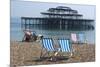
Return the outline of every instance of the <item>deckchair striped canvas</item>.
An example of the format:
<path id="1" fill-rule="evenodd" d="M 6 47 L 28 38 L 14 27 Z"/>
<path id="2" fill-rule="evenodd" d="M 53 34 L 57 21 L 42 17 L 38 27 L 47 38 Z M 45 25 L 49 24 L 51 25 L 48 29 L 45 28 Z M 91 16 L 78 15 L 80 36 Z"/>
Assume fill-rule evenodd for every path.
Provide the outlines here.
<path id="1" fill-rule="evenodd" d="M 44 48 L 48 51 L 54 51 L 53 42 L 51 38 L 43 38 L 42 40 L 42 44 Z"/>
<path id="2" fill-rule="evenodd" d="M 76 33 L 71 33 L 71 39 L 73 42 L 77 42 L 77 37 Z"/>
<path id="3" fill-rule="evenodd" d="M 62 52 L 71 52 L 71 47 L 69 39 L 59 39 L 58 41 Z"/>
<path id="4" fill-rule="evenodd" d="M 79 33 L 78 36 L 78 40 L 80 43 L 84 43 L 85 41 L 85 34 L 83 33 Z"/>

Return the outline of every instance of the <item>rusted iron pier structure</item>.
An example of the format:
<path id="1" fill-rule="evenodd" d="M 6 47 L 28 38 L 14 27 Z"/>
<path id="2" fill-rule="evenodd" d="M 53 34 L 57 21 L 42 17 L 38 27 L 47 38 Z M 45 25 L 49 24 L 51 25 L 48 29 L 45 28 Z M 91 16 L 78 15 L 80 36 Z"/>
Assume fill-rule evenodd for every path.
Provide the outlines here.
<path id="1" fill-rule="evenodd" d="M 30 28 L 30 26 L 27 27 L 27 25 L 47 25 L 47 27 L 52 27 L 55 26 L 60 28 L 58 29 L 62 29 L 75 30 L 93 30 L 94 29 L 94 25 L 93 27 L 94 20 L 92 19 L 84 19 L 82 14 L 79 14 L 77 10 L 74 10 L 69 7 L 61 6 L 59 6 L 55 8 L 50 8 L 45 12 L 41 12 L 42 16 L 43 17 L 21 17 L 21 24 L 23 28 L 24 26 L 24 29 Z"/>

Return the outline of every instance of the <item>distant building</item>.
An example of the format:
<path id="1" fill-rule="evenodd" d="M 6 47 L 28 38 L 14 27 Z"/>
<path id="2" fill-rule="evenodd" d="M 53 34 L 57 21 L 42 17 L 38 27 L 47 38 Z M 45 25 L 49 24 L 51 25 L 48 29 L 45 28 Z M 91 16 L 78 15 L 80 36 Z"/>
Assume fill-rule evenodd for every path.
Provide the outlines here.
<path id="1" fill-rule="evenodd" d="M 77 10 L 74 10 L 69 7 L 61 6 L 59 6 L 55 8 L 50 8 L 45 12 L 41 12 L 41 13 L 43 17 L 21 17 L 21 22 L 23 27 L 23 24 L 26 30 L 26 25 L 37 25 L 35 24 L 41 25 L 39 24 L 43 25 L 47 25 L 49 27 L 54 27 L 55 26 L 60 28 L 58 29 L 62 29 L 75 30 L 93 30 L 94 29 L 93 22 L 94 24 L 94 20 L 92 19 L 84 19 L 82 14 L 79 14 Z"/>

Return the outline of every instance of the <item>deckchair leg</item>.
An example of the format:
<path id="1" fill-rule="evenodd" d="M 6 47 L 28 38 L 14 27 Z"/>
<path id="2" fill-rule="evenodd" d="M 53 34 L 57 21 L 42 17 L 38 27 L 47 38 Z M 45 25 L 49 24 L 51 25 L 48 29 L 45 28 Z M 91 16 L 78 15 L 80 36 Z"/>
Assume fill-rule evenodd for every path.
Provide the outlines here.
<path id="1" fill-rule="evenodd" d="M 70 57 L 74 56 L 73 55 L 73 52 L 71 52 Z"/>
<path id="2" fill-rule="evenodd" d="M 50 56 L 49 53 L 51 52 L 47 52 L 48 56 Z"/>
<path id="3" fill-rule="evenodd" d="M 41 50 L 40 58 L 45 55 L 47 54 L 47 51 L 44 55 L 43 52 L 43 46 Z"/>
<path id="4" fill-rule="evenodd" d="M 41 51 L 40 58 L 41 60 L 42 54 L 42 53 Z"/>
<path id="5" fill-rule="evenodd" d="M 41 51 L 41 54 L 40 58 L 44 57 L 47 53 L 48 55 L 48 52 L 44 53 L 44 55 Z"/>
<path id="6" fill-rule="evenodd" d="M 42 54 L 43 46 L 41 50 L 40 59 L 42 56 Z"/>

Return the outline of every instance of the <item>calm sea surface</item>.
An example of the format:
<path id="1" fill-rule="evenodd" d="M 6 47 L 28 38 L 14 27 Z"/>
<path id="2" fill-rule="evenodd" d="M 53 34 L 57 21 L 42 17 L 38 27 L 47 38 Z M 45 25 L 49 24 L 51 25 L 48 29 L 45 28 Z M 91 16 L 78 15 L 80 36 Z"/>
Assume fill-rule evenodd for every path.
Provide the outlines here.
<path id="1" fill-rule="evenodd" d="M 56 28 L 43 28 L 47 26 L 46 25 L 42 26 L 44 25 L 33 25 L 35 26 L 30 26 L 31 28 L 31 30 L 35 31 L 37 35 L 41 34 L 45 36 L 46 37 L 50 37 L 54 36 L 61 37 L 70 37 L 70 33 L 81 33 L 79 32 L 85 33 L 85 38 L 87 39 L 88 43 L 95 43 L 95 30 L 87 31 L 71 31 L 64 29 L 65 30 L 61 29 L 54 27 Z M 21 27 L 21 23 L 20 18 L 18 19 L 11 18 L 10 31 L 10 39 L 13 41 L 21 41 L 24 35 L 23 30 Z"/>

